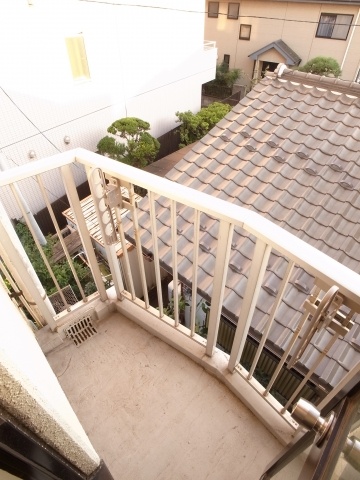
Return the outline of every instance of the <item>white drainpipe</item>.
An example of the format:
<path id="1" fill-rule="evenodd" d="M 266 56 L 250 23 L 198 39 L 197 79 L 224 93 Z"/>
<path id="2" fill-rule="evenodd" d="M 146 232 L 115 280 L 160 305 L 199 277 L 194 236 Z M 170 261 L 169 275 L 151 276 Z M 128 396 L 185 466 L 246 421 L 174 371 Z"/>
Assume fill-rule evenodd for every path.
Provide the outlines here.
<path id="1" fill-rule="evenodd" d="M 349 41 L 346 48 L 342 62 L 340 68 L 341 66 L 341 70 L 342 70 L 345 63 L 348 52 L 352 42 L 353 37 L 355 30 L 355 26 L 353 26 L 352 31 L 351 30 Z M 359 7 L 358 11 L 354 25 L 357 25 L 360 15 L 360 9 Z"/>

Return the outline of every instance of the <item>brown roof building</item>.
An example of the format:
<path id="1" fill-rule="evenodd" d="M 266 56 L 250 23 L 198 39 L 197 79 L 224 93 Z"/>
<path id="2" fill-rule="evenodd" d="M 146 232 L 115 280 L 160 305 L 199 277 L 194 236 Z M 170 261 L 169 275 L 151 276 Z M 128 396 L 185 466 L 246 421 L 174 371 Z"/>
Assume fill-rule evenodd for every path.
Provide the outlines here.
<path id="1" fill-rule="evenodd" d="M 185 155 L 166 176 L 174 181 L 200 191 L 255 211 L 356 272 L 360 272 L 360 127 L 360 85 L 285 69 L 282 75 L 271 74 L 262 80 L 240 103 Z M 284 350 L 301 315 L 303 303 L 312 289 L 314 279 L 300 268 L 295 268 L 290 283 L 277 314 L 269 336 L 271 348 L 280 354 Z M 236 323 L 244 293 L 254 248 L 253 238 L 235 228 L 222 313 Z M 327 385 L 336 381 L 360 360 L 360 320 L 358 315 L 354 326 L 344 338 L 336 342 L 316 371 L 317 376 Z M 202 213 L 198 281 L 198 291 L 205 299 L 210 299 L 216 253 L 218 222 Z M 264 280 L 257 309 L 252 321 L 251 332 L 255 338 L 261 335 L 288 261 L 273 251 Z M 193 211 L 178 204 L 177 208 L 178 252 L 182 259 L 178 266 L 179 276 L 185 283 L 191 278 L 193 230 Z M 165 269 L 171 270 L 171 256 L 169 201 L 160 197 L 156 203 L 156 215 L 158 224 L 159 254 Z M 140 202 L 139 224 L 142 230 L 142 245 L 147 252 L 153 251 L 147 198 Z M 327 341 L 330 334 L 326 329 L 312 337 L 312 347 L 306 350 L 300 362 L 306 367 Z"/>

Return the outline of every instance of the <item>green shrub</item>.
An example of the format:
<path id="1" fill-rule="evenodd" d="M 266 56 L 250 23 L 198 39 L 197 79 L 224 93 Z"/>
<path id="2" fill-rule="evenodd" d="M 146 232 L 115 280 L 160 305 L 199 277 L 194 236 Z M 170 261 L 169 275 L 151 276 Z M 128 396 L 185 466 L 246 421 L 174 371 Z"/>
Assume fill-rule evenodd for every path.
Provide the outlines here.
<path id="1" fill-rule="evenodd" d="M 208 82 L 204 84 L 205 86 L 209 85 L 213 85 L 225 87 L 233 87 L 234 83 L 240 78 L 241 78 L 242 72 L 240 69 L 229 69 L 228 63 L 222 63 L 216 66 L 216 74 L 215 79 Z"/>
<path id="2" fill-rule="evenodd" d="M 320 56 L 314 58 L 310 60 L 304 65 L 298 69 L 299 71 L 316 74 L 317 75 L 330 76 L 339 77 L 341 73 L 341 68 L 337 61 L 333 58 L 329 57 L 324 57 Z"/>
<path id="3" fill-rule="evenodd" d="M 231 110 L 231 105 L 215 102 L 206 107 L 202 108 L 197 114 L 193 114 L 191 111 L 181 112 L 175 112 L 178 119 L 177 121 L 182 123 L 180 127 L 180 136 L 181 142 L 179 146 L 181 148 L 194 142 L 201 139 L 203 137 Z"/>
<path id="4" fill-rule="evenodd" d="M 97 145 L 98 152 L 113 159 L 141 169 L 153 161 L 154 161 L 160 148 L 160 143 L 148 133 L 151 125 L 147 122 L 135 117 L 128 117 L 117 120 L 110 125 L 107 130 L 111 134 L 119 137 L 125 139 L 125 142 L 117 142 L 114 137 L 107 136 L 101 139 Z"/>

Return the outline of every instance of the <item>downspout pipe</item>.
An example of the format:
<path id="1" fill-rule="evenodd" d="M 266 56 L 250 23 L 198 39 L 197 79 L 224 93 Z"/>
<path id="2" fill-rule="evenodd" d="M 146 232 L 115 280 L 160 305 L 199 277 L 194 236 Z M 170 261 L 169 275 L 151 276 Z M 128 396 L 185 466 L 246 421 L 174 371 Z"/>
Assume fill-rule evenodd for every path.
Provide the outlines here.
<path id="1" fill-rule="evenodd" d="M 348 52 L 352 42 L 354 33 L 355 31 L 355 25 L 357 25 L 359 20 L 360 14 L 360 7 L 359 7 L 355 22 L 351 31 L 349 41 L 346 48 L 342 62 L 340 66 L 341 70 L 342 70 L 346 60 Z"/>

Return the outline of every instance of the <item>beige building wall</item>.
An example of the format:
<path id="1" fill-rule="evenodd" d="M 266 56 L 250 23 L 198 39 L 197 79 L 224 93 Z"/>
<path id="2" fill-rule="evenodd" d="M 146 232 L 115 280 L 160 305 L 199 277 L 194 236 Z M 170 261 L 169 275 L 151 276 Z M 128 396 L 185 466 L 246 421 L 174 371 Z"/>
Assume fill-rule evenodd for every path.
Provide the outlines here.
<path id="1" fill-rule="evenodd" d="M 240 83 L 249 85 L 253 76 L 254 62 L 249 56 L 258 50 L 275 41 L 281 39 L 302 59 L 301 66 L 309 60 L 317 56 L 331 56 L 337 60 L 342 67 L 342 78 L 346 80 L 354 80 L 360 66 L 360 27 L 351 27 L 346 40 L 325 39 L 316 37 L 317 28 L 321 13 L 347 14 L 354 16 L 353 23 L 359 24 L 360 1 L 357 5 L 340 5 L 323 3 L 249 0 L 244 0 L 230 3 L 240 3 L 239 19 L 227 19 L 228 2 L 219 2 L 219 14 L 218 18 L 205 17 L 205 37 L 216 40 L 218 51 L 218 63 L 222 62 L 225 54 L 230 55 L 230 68 L 240 68 L 244 71 L 244 75 Z M 260 56 L 260 60 L 272 62 L 285 61 L 277 52 L 270 50 Z M 251 25 L 251 35 L 250 40 L 239 40 L 239 32 L 241 24 Z"/>

